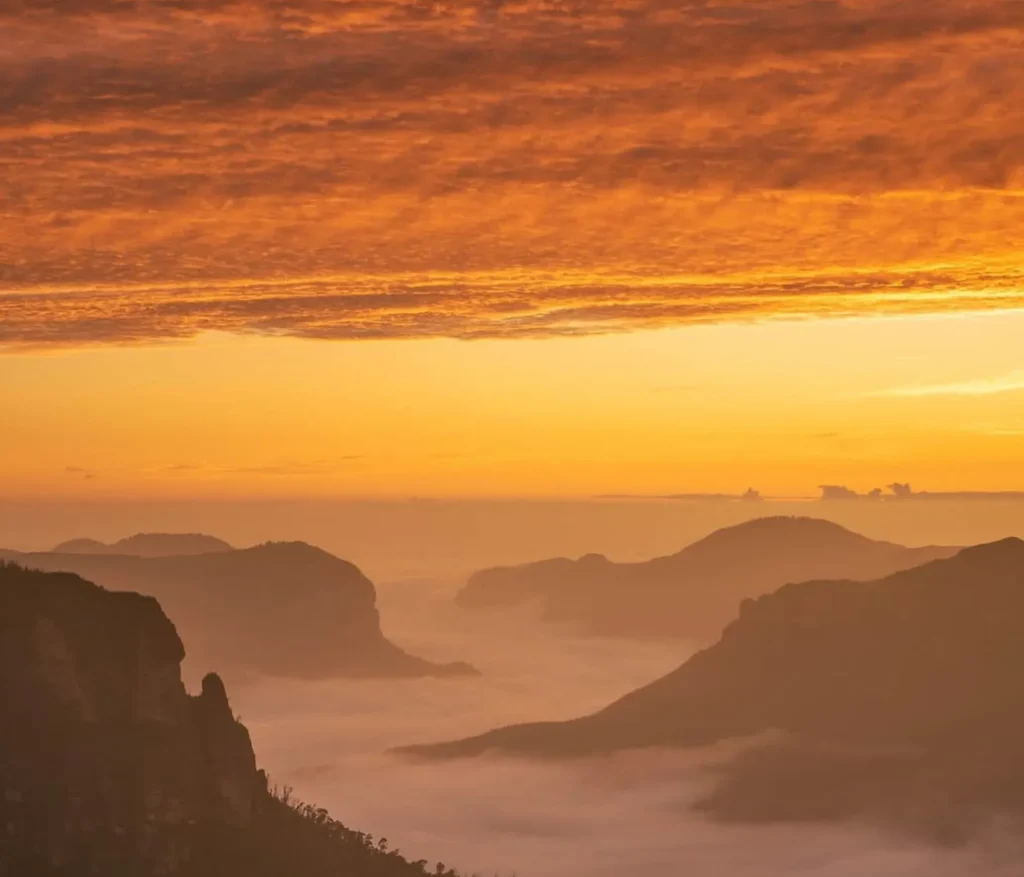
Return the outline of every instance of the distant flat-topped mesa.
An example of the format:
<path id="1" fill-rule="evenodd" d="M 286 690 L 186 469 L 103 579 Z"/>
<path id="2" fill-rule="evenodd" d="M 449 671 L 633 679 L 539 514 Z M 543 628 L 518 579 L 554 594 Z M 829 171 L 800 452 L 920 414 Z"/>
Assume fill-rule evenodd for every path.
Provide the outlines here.
<path id="1" fill-rule="evenodd" d="M 275 877 L 425 877 L 427 870 L 377 846 L 310 807 L 293 806 L 273 795 L 257 763 L 248 732 L 233 715 L 223 682 L 214 673 L 204 677 L 200 695 L 190 696 L 181 680 L 182 641 L 155 599 L 132 593 L 110 593 L 70 573 L 45 573 L 0 563 L 0 834 L 0 874 L 12 877 L 225 877 L 230 874 Z M 458 877 L 451 871 L 436 869 L 444 877 Z"/>
<path id="2" fill-rule="evenodd" d="M 803 517 L 770 517 L 751 521 L 717 531 L 673 555 L 638 563 L 614 563 L 595 553 L 576 560 L 554 559 L 519 566 L 494 568 L 475 573 L 455 598 L 460 607 L 482 609 L 537 602 L 546 620 L 570 623 L 588 634 L 633 637 L 666 636 L 712 641 L 736 612 L 741 600 L 766 594 L 789 582 L 829 578 L 869 580 L 955 553 L 957 549 L 944 547 L 911 548 L 866 538 L 829 521 Z"/>
<path id="3" fill-rule="evenodd" d="M 215 537 L 203 534 L 155 533 L 139 533 L 110 544 L 87 538 L 72 539 L 57 545 L 51 552 L 59 554 L 116 554 L 149 557 L 195 555 L 232 550 L 232 545 Z"/>
<path id="4" fill-rule="evenodd" d="M 8 558 L 35 569 L 74 572 L 110 590 L 133 591 L 156 597 L 177 626 L 189 648 L 190 663 L 217 667 L 228 675 L 242 671 L 297 677 L 404 677 L 462 675 L 476 672 L 466 664 L 435 664 L 408 654 L 385 638 L 381 629 L 374 585 L 356 566 L 306 543 L 269 543 L 247 549 L 153 557 L 122 554 L 8 553 Z"/>
<path id="5" fill-rule="evenodd" d="M 698 653 L 675 671 L 594 714 L 571 721 L 509 727 L 466 740 L 406 750 L 424 757 L 458 757 L 492 752 L 551 757 L 589 756 L 641 747 L 695 747 L 775 732 L 786 734 L 786 746 L 762 749 L 734 764 L 705 807 L 727 818 L 773 819 L 850 817 L 864 810 L 883 817 L 935 807 L 958 821 L 1005 809 L 1024 816 L 1024 618 L 1024 540 L 1010 539 L 964 550 L 954 556 L 870 582 L 814 581 L 787 585 L 773 594 L 746 601 L 718 643 Z"/>

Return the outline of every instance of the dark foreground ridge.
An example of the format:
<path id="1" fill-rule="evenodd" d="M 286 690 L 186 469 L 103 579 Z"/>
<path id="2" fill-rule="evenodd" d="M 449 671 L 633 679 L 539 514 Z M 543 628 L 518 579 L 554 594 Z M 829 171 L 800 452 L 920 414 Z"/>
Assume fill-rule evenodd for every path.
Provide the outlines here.
<path id="1" fill-rule="evenodd" d="M 477 672 L 466 663 L 438 664 L 410 655 L 389 641 L 382 632 L 374 585 L 356 566 L 306 543 L 269 543 L 247 549 L 161 557 L 98 554 L 10 553 L 8 557 L 27 567 L 51 571 L 71 571 L 111 590 L 136 592 L 156 597 L 189 642 L 190 659 L 230 674 L 238 671 L 297 677 L 408 677 L 465 675 Z"/>
<path id="2" fill-rule="evenodd" d="M 273 795 L 257 765 L 247 730 L 233 717 L 223 684 L 215 674 L 205 677 L 200 696 L 189 696 L 182 683 L 179 666 L 185 652 L 175 630 L 155 599 L 131 593 L 109 593 L 71 574 L 46 574 L 0 563 L 0 818 L 0 874 L 51 877 L 411 877 L 428 873 L 456 877 L 441 866 L 429 871 L 331 819 L 324 811 Z"/>
<path id="3" fill-rule="evenodd" d="M 661 636 L 684 637 L 706 642 L 714 641 L 736 613 L 741 600 L 766 594 L 789 582 L 816 579 L 872 580 L 957 552 L 955 548 L 937 547 L 913 548 L 869 539 L 826 520 L 802 517 L 768 517 L 721 529 L 675 554 L 640 563 L 615 563 L 596 553 L 574 560 L 560 558 L 519 566 L 488 569 L 474 574 L 456 598 L 458 605 L 470 609 L 484 609 L 538 601 L 546 620 L 574 623 L 590 634 L 638 637 Z"/>
<path id="4" fill-rule="evenodd" d="M 1010 539 L 963 550 L 960 554 L 872 582 L 816 581 L 788 585 L 773 594 L 746 601 L 717 644 L 699 653 L 675 671 L 594 714 L 573 721 L 512 727 L 453 743 L 412 747 L 404 751 L 421 757 L 450 758 L 494 752 L 547 757 L 590 756 L 640 747 L 698 747 L 724 740 L 781 731 L 784 742 L 752 749 L 723 769 L 716 789 L 701 805 L 719 818 L 744 820 L 833 819 L 866 815 L 903 824 L 921 821 L 947 840 L 999 813 L 1024 814 L 1024 596 L 1024 541 Z"/>

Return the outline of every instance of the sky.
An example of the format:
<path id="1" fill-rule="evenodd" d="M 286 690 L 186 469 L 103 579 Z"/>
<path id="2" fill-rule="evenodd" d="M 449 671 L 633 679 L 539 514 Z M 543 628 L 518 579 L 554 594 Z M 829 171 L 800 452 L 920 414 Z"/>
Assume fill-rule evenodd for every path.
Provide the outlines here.
<path id="1" fill-rule="evenodd" d="M 750 486 L 780 496 L 811 495 L 822 482 L 866 490 L 898 479 L 935 490 L 1024 489 L 1024 90 L 1024 3 L 959 0 L 586 0 L 197 0 L 0 0 L 0 406 L 0 490 L 4 498 L 361 496 L 578 497 L 604 493 L 739 492 Z"/>

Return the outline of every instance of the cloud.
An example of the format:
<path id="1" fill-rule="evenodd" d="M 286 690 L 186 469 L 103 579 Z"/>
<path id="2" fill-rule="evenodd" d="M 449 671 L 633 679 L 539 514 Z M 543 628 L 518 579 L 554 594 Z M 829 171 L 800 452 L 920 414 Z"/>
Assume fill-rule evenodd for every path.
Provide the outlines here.
<path id="1" fill-rule="evenodd" d="M 338 471 L 341 465 L 365 459 L 360 455 L 345 455 L 330 461 L 319 460 L 303 461 L 287 461 L 241 466 L 227 466 L 204 463 L 180 463 L 161 466 L 147 471 L 158 474 L 197 474 L 215 476 L 245 475 L 268 476 L 289 476 L 318 475 Z"/>
<path id="2" fill-rule="evenodd" d="M 873 394 L 880 396 L 913 398 L 922 397 L 945 396 L 987 396 L 1020 391 L 1024 390 L 1024 371 L 1015 371 L 1005 375 L 994 377 L 942 384 L 913 385 L 886 389 Z"/>
<path id="3" fill-rule="evenodd" d="M 92 480 L 96 478 L 98 474 L 95 470 L 90 469 L 77 466 L 69 466 L 71 465 L 65 467 L 65 473 L 68 475 L 82 478 L 86 480 Z"/>
<path id="4" fill-rule="evenodd" d="M 706 278 L 615 274 L 606 277 L 568 269 L 563 272 L 468 272 L 464 274 L 365 275 L 223 283 L 212 280 L 179 285 L 139 285 L 50 288 L 0 295 L 0 345 L 35 347 L 105 343 L 138 343 L 217 330 L 334 339 L 458 337 L 467 339 L 563 336 L 656 327 L 668 324 L 794 316 L 928 313 L 939 298 L 946 311 L 1012 307 L 1020 300 L 1012 276 L 990 281 L 989 289 L 973 291 L 950 275 L 921 274 L 906 276 L 854 273 L 821 279 L 800 274 Z"/>
<path id="5" fill-rule="evenodd" d="M 209 328 L 339 338 L 572 334 L 715 319 L 1021 306 L 1023 258 L 1014 244 L 1024 219 L 1024 142 L 1015 111 L 1024 99 L 1023 4 L 936 0 L 763 3 L 752 0 L 508 0 L 453 3 L 439 0 L 201 0 L 187 3 L 98 0 L 0 0 L 0 23 L 7 37 L 0 53 L 0 322 L 4 344 L 69 345 L 186 337 Z"/>
<path id="6" fill-rule="evenodd" d="M 698 389 L 699 384 L 672 384 L 670 385 L 660 385 L 651 387 L 651 392 L 659 394 L 671 394 L 688 393 Z"/>
<path id="7" fill-rule="evenodd" d="M 1013 438 L 1020 437 L 1024 437 L 1024 427 L 1013 427 L 986 425 L 979 425 L 981 426 L 965 427 L 966 431 L 973 432 L 979 434 L 998 437 L 1008 437 Z"/>

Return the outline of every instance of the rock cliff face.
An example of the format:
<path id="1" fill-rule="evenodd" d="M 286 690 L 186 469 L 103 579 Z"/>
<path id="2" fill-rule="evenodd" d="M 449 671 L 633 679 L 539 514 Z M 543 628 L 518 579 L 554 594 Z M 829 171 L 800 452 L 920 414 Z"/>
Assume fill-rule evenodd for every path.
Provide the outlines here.
<path id="1" fill-rule="evenodd" d="M 373 877 L 459 877 L 440 865 L 430 871 L 331 819 L 322 809 L 275 796 L 257 766 L 248 732 L 233 716 L 224 686 L 217 675 L 206 675 L 199 696 L 189 696 L 181 680 L 182 642 L 155 599 L 131 593 L 110 593 L 72 574 L 38 572 L 0 563 L 0 876 L 9 877 Z"/>
<path id="2" fill-rule="evenodd" d="M 560 558 L 514 567 L 501 567 L 476 572 L 455 600 L 467 610 L 538 602 L 547 621 L 572 622 L 589 634 L 632 637 L 669 636 L 712 642 L 735 614 L 742 600 L 767 594 L 789 582 L 826 578 L 868 580 L 954 554 L 957 549 L 941 547 L 912 548 L 867 538 L 829 521 L 803 517 L 774 517 L 757 519 L 718 531 L 672 555 L 640 563 L 616 563 L 594 553 L 575 560 Z"/>
<path id="3" fill-rule="evenodd" d="M 103 874 L 118 861 L 142 861 L 152 874 L 175 873 L 190 859 L 196 829 L 218 825 L 247 824 L 261 789 L 249 733 L 234 719 L 221 681 L 208 675 L 197 698 L 188 694 L 180 678 L 183 645 L 155 599 L 128 593 L 108 593 L 71 574 L 44 574 L 4 565 L 0 570 L 0 742 L 0 861 L 57 869 L 74 866 L 78 874 Z"/>
<path id="4" fill-rule="evenodd" d="M 471 674 L 476 671 L 464 663 L 436 664 L 406 653 L 383 636 L 374 585 L 356 566 L 306 543 L 269 543 L 248 549 L 163 557 L 145 557 L 124 555 L 39 553 L 8 555 L 24 566 L 46 570 L 75 572 L 108 589 L 140 592 L 157 598 L 174 621 L 189 647 L 190 663 L 217 667 L 228 678 L 240 671 L 299 677 L 408 677 Z"/>

